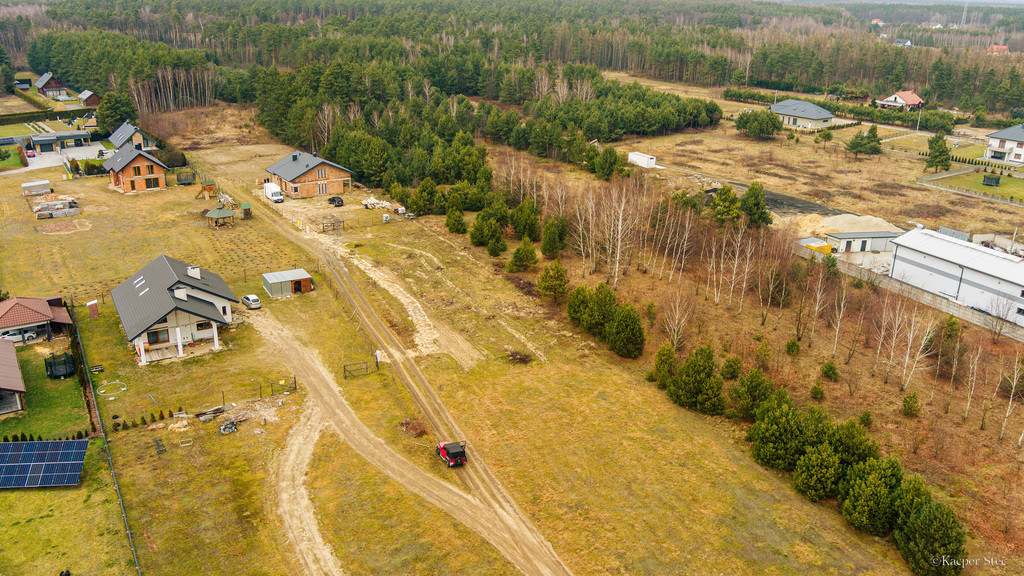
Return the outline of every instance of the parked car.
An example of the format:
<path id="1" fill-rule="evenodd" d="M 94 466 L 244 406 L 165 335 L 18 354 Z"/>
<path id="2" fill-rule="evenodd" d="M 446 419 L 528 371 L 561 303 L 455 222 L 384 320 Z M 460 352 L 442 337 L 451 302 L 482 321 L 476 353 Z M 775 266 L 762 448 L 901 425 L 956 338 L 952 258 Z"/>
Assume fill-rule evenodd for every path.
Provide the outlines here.
<path id="1" fill-rule="evenodd" d="M 344 199 L 338 196 L 333 196 L 328 199 L 328 203 L 336 207 L 344 206 Z"/>
<path id="2" fill-rule="evenodd" d="M 464 444 L 459 442 L 441 442 L 437 444 L 436 452 L 447 465 L 449 468 L 464 465 L 466 461 L 466 454 Z"/>
<path id="3" fill-rule="evenodd" d="M 258 296 L 254 294 L 249 294 L 251 295 L 246 295 L 241 298 L 241 302 L 249 309 L 257 309 L 261 308 L 261 302 Z"/>
<path id="4" fill-rule="evenodd" d="M 27 151 L 26 152 L 26 157 L 30 157 L 29 158 L 37 156 L 34 150 L 29 150 Z"/>
<path id="5" fill-rule="evenodd" d="M 0 334 L 0 339 L 8 340 L 16 342 L 25 342 L 37 338 L 37 333 L 33 330 L 11 330 Z"/>

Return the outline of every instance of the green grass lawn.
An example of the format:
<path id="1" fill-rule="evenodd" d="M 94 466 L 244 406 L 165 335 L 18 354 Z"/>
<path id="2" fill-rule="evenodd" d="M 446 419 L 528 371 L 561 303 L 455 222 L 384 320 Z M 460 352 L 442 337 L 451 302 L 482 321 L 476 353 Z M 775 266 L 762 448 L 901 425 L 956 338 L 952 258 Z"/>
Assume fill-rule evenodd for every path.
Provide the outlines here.
<path id="1" fill-rule="evenodd" d="M 17 347 L 19 363 L 27 391 L 24 398 L 26 409 L 22 414 L 0 421 L 0 435 L 10 435 L 24 433 L 51 439 L 72 435 L 79 431 L 89 432 L 89 421 L 77 376 L 61 380 L 52 380 L 46 376 L 44 361 L 51 349 L 58 351 L 61 347 L 52 345 L 67 340 L 60 340 L 50 344 L 43 343 L 32 346 Z"/>
<path id="2" fill-rule="evenodd" d="M 35 134 L 38 132 L 26 124 L 13 124 L 7 125 L 0 126 L 0 137 L 15 137 Z"/>
<path id="3" fill-rule="evenodd" d="M 56 132 L 72 130 L 69 126 L 59 121 L 46 121 L 40 123 L 45 125 Z"/>
<path id="4" fill-rule="evenodd" d="M 1005 175 L 1001 177 L 999 186 L 987 186 L 982 184 L 982 178 L 985 173 L 968 173 L 941 179 L 936 181 L 937 183 L 949 185 L 987 193 L 1000 195 L 1011 198 L 1024 199 L 1024 179 L 1007 177 Z"/>
<path id="5" fill-rule="evenodd" d="M 57 574 L 63 570 L 70 570 L 72 574 L 100 574 L 112 576 L 128 576 L 136 573 L 101 440 L 93 440 L 89 445 L 79 486 L 72 487 L 0 490 L 0 524 L 4 543 L 0 548 L 0 574 L 7 576 L 34 576 L 42 574 Z"/>
<path id="6" fill-rule="evenodd" d="M 17 146 L 7 146 L 2 148 L 10 153 L 7 159 L 0 160 L 0 170 L 22 167 L 19 154 L 18 153 Z"/>
<path id="7" fill-rule="evenodd" d="M 109 150 L 115 148 L 113 144 L 107 139 L 100 141 L 104 148 Z"/>

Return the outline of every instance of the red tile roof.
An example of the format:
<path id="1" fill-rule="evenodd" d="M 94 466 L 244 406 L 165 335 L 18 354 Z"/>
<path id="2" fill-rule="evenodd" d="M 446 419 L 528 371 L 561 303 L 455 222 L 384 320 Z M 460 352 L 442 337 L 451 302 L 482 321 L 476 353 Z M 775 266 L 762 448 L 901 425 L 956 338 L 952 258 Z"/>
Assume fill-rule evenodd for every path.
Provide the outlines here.
<path id="1" fill-rule="evenodd" d="M 54 321 L 70 325 L 71 321 L 66 310 L 62 307 L 50 306 L 45 299 L 14 297 L 0 303 L 0 329 L 33 324 L 39 324 L 50 321 Z"/>
<path id="2" fill-rule="evenodd" d="M 894 96 L 898 96 L 902 99 L 909 105 L 914 105 L 921 104 L 924 102 L 912 89 L 907 91 L 901 91 L 897 92 Z"/>
<path id="3" fill-rule="evenodd" d="M 1008 46 L 1004 45 L 996 45 L 994 44 L 989 46 L 987 50 L 992 53 L 1003 52 L 1008 52 L 1009 50 Z"/>
<path id="4" fill-rule="evenodd" d="M 6 340 L 0 340 L 0 390 L 4 390 L 18 392 L 25 392 L 26 390 L 18 362 L 14 343 Z"/>

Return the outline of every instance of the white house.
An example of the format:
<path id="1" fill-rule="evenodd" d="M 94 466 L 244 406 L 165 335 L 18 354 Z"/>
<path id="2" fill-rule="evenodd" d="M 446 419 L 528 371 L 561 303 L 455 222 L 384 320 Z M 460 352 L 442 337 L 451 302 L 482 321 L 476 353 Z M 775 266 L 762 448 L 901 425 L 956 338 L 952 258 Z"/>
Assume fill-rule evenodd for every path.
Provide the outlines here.
<path id="1" fill-rule="evenodd" d="M 787 99 L 769 106 L 769 110 L 779 116 L 784 126 L 789 127 L 815 130 L 829 127 L 834 115 L 823 108 L 806 101 L 791 99 Z"/>
<path id="2" fill-rule="evenodd" d="M 895 93 L 884 99 L 875 101 L 879 107 L 892 109 L 895 108 L 908 110 L 913 109 L 920 108 L 924 103 L 923 99 L 918 96 L 913 90 L 903 90 Z"/>
<path id="3" fill-rule="evenodd" d="M 934 231 L 919 228 L 910 231 L 891 241 L 896 246 L 890 276 L 895 279 L 1020 325 L 1024 326 L 1024 259 Z"/>
<path id="4" fill-rule="evenodd" d="M 826 241 L 835 248 L 835 252 L 885 252 L 893 250 L 892 240 L 900 235 L 889 231 L 868 231 L 866 232 L 838 232 L 826 234 Z"/>
<path id="5" fill-rule="evenodd" d="M 656 164 L 656 158 L 657 157 L 634 151 L 628 153 L 628 162 L 646 168 L 655 168 Z"/>
<path id="6" fill-rule="evenodd" d="M 144 365 L 150 361 L 172 357 L 175 348 L 178 356 L 183 356 L 183 346 L 203 340 L 212 340 L 214 350 L 219 350 L 218 326 L 230 323 L 232 318 L 231 303 L 239 301 L 219 275 L 170 257 L 162 255 L 113 289 L 111 295 L 127 339 L 134 347 L 140 359 L 139 364 Z"/>
<path id="7" fill-rule="evenodd" d="M 1020 124 L 988 134 L 989 143 L 984 154 L 983 159 L 1018 166 L 1024 165 L 1024 124 Z"/>

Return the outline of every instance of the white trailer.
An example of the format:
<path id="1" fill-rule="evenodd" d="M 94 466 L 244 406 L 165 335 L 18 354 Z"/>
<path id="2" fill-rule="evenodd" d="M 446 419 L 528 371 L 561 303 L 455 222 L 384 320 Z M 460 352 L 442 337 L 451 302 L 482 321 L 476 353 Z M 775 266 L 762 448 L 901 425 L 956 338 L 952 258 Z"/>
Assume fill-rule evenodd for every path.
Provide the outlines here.
<path id="1" fill-rule="evenodd" d="M 656 168 L 656 158 L 657 157 L 634 151 L 628 154 L 628 162 L 646 168 Z"/>

